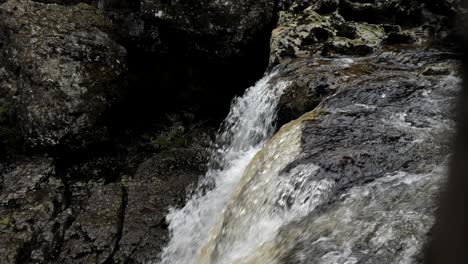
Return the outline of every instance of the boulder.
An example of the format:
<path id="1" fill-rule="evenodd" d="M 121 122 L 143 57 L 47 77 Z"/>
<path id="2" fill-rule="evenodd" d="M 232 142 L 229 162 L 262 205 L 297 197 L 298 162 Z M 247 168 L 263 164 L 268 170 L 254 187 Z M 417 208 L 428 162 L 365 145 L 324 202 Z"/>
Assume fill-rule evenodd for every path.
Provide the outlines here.
<path id="1" fill-rule="evenodd" d="M 119 98 L 122 86 L 122 78 L 126 69 L 126 50 L 110 38 L 111 22 L 98 9 L 85 4 L 80 4 L 70 7 L 19 0 L 21 1 L 8 1 L 0 6 L 0 31 L 4 37 L 1 42 L 3 51 L 0 57 L 0 64 L 14 74 L 10 93 L 15 98 L 13 107 L 18 119 L 18 125 L 27 143 L 33 147 L 53 147 L 60 144 L 67 147 L 81 147 L 93 142 L 105 140 L 106 136 L 106 127 L 103 123 L 106 112 Z"/>

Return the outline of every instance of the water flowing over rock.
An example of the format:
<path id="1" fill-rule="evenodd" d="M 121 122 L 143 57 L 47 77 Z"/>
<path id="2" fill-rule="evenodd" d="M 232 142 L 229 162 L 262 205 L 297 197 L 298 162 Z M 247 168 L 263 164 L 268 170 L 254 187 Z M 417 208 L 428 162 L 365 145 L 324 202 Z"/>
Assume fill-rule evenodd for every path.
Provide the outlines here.
<path id="1" fill-rule="evenodd" d="M 276 107 L 279 97 L 286 87 L 288 83 L 280 82 L 275 85 L 269 83 L 274 74 L 266 76 L 255 85 L 247 90 L 244 96 L 234 100 L 230 112 L 219 133 L 216 147 L 211 158 L 207 174 L 202 180 L 199 189 L 182 209 L 173 209 L 168 216 L 171 239 L 169 243 L 162 253 L 162 263 L 190 263 L 196 258 L 202 245 L 206 242 L 211 228 L 216 222 L 217 218 L 238 182 L 247 163 L 271 135 L 274 131 L 274 126 Z"/>
<path id="2" fill-rule="evenodd" d="M 391 52 L 360 60 L 356 60 L 341 72 L 348 80 L 337 84 L 337 92 L 323 101 L 316 110 L 283 127 L 251 161 L 223 212 L 223 217 L 214 228 L 196 263 L 325 263 L 378 263 L 384 259 L 390 263 L 419 263 L 427 234 L 432 226 L 435 201 L 445 174 L 442 165 L 449 152 L 450 145 L 447 137 L 453 130 L 453 106 L 461 80 L 452 73 L 444 76 L 430 76 L 417 73 L 435 64 L 456 63 L 446 61 L 446 52 L 431 51 L 428 59 L 421 50 L 397 51 L 406 60 L 396 59 Z M 367 75 L 356 75 L 356 70 L 365 70 Z"/>

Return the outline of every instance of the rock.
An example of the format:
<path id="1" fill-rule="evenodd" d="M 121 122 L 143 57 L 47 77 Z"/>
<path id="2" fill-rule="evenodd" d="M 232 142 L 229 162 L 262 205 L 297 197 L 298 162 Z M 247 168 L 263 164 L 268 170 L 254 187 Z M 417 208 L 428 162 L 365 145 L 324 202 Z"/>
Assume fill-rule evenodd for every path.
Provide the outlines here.
<path id="1" fill-rule="evenodd" d="M 323 56 L 332 56 L 336 54 L 350 55 L 361 56 L 365 56 L 370 54 L 374 52 L 374 48 L 370 45 L 369 45 L 364 42 L 357 40 L 352 40 L 345 38 L 336 38 L 331 42 L 327 43 L 322 52 Z"/>
<path id="2" fill-rule="evenodd" d="M 448 15 L 449 17 L 453 17 L 454 16 L 458 13 L 460 13 L 462 6 L 462 1 L 458 0 L 446 0 L 434 1 L 428 0 L 424 2 L 433 13 Z"/>
<path id="3" fill-rule="evenodd" d="M 282 81 L 286 81 L 290 83 L 281 97 L 278 106 L 278 125 L 281 126 L 316 108 L 328 97 L 339 91 L 343 88 L 343 83 L 350 83 L 354 80 L 359 80 L 363 76 L 371 74 L 379 69 L 374 63 L 360 62 L 363 58 L 351 57 L 325 58 L 317 56 L 313 58 L 304 58 L 294 59 L 284 63 L 275 69 L 279 72 L 273 82 Z M 389 60 L 389 64 L 394 63 L 399 66 L 404 65 L 410 69 L 416 75 L 448 75 L 459 74 L 458 67 L 453 54 L 434 51 L 422 51 L 418 55 L 415 47 L 407 47 L 407 50 L 399 48 L 395 48 L 392 52 L 385 52 L 379 51 L 377 58 L 371 56 L 368 60 L 371 61 L 378 59 Z"/>
<path id="4" fill-rule="evenodd" d="M 278 70 L 279 74 L 272 82 L 282 81 L 286 81 L 290 83 L 282 95 L 278 104 L 277 121 L 278 127 L 298 118 L 305 113 L 313 110 L 322 100 L 336 91 L 336 85 L 343 79 L 337 73 L 348 68 L 350 59 L 337 60 L 337 61 L 320 58 L 315 59 L 296 59 L 284 64 Z"/>
<path id="5" fill-rule="evenodd" d="M 278 4 L 278 10 L 290 10 L 296 13 L 298 13 L 309 7 L 313 10 L 320 14 L 328 14 L 334 12 L 338 8 L 339 4 L 339 0 L 317 0 L 313 1 L 309 0 L 280 0 Z"/>
<path id="6" fill-rule="evenodd" d="M 184 47 L 196 53 L 200 53 L 212 57 L 223 58 L 242 55 L 244 49 L 256 43 L 259 37 L 263 38 L 270 29 L 273 18 L 273 11 L 274 5 L 273 1 L 265 0 L 256 1 L 252 0 L 233 1 L 229 0 L 221 1 L 210 0 L 177 2 L 170 2 L 159 0 L 140 0 L 140 10 L 145 26 L 144 34 L 148 37 L 154 36 L 156 45 L 161 44 L 157 47 L 153 44 L 152 49 L 164 50 L 173 49 L 177 47 Z"/>
<path id="7" fill-rule="evenodd" d="M 299 14 L 295 14 L 290 11 L 281 11 L 279 19 L 279 27 L 273 31 L 272 35 L 270 53 L 270 67 L 297 57 L 306 57 L 320 54 L 330 56 L 338 54 L 364 56 L 373 53 L 379 46 L 386 34 L 384 26 L 365 23 L 347 22 L 340 15 L 336 13 L 329 15 L 320 15 L 314 11 L 309 7 Z"/>
<path id="8" fill-rule="evenodd" d="M 99 185 L 92 191 L 86 206 L 66 232 L 64 238 L 64 245 L 59 259 L 61 263 L 105 263 L 111 259 L 117 250 L 117 243 L 119 242 L 122 230 L 123 220 L 123 216 L 126 204 L 126 192 L 120 183 L 112 183 L 103 186 Z"/>
<path id="9" fill-rule="evenodd" d="M 3 44 L 3 55 L 0 59 L 0 64 L 15 74 L 15 101 L 14 108 L 18 117 L 18 124 L 27 143 L 33 147 L 53 147 L 61 144 L 62 147 L 81 147 L 93 142 L 105 140 L 106 136 L 106 128 L 103 123 L 106 112 L 120 97 L 122 83 L 121 78 L 125 71 L 125 50 L 110 38 L 111 23 L 96 9 L 83 3 L 69 7 L 49 5 L 28 1 L 9 1 L 0 6 L 1 19 L 0 30 L 7 37 Z"/>
<path id="10" fill-rule="evenodd" d="M 409 44 L 413 43 L 417 41 L 417 39 L 415 35 L 408 31 L 404 31 L 400 32 L 390 32 L 383 41 L 387 44 Z"/>
<path id="11" fill-rule="evenodd" d="M 451 73 L 452 71 L 449 67 L 445 66 L 430 66 L 423 70 L 422 74 L 430 76 L 431 75 L 435 76 L 440 75 L 446 75 Z"/>
<path id="12" fill-rule="evenodd" d="M 187 194 L 197 182 L 199 177 L 205 173 L 209 153 L 207 149 L 211 142 L 208 132 L 196 127 L 188 128 L 176 121 L 167 129 L 156 134 L 149 144 L 162 151 L 141 163 L 133 177 L 127 177 L 122 181 L 128 193 L 127 204 L 125 211 L 122 233 L 122 237 L 119 243 L 119 248 L 114 257 L 115 262 L 120 263 L 126 262 L 135 263 L 147 263 L 155 260 L 168 237 L 168 232 L 165 217 L 170 207 L 183 206 Z M 174 142 L 173 146 L 167 143 Z"/>
<path id="13" fill-rule="evenodd" d="M 360 77 L 353 77 L 339 85 L 337 93 L 323 101 L 319 108 L 314 111 L 314 118 L 302 118 L 301 161 L 294 160 L 284 170 L 284 176 L 297 175 L 298 169 L 318 166 L 317 170 L 310 174 L 310 182 L 325 180 L 334 182 L 330 190 L 324 190 L 324 197 L 317 208 L 299 221 L 293 221 L 284 228 L 271 247 L 280 254 L 284 254 L 277 263 L 303 263 L 333 259 L 340 264 L 350 260 L 362 263 L 379 263 L 384 260 L 393 262 L 406 257 L 417 262 L 423 255 L 422 248 L 426 242 L 434 221 L 433 217 L 440 186 L 444 183 L 444 162 L 451 149 L 450 139 L 454 128 L 454 106 L 461 79 L 447 73 L 443 77 L 421 76 L 417 72 L 432 64 L 434 59 L 446 63 L 445 52 L 431 52 L 430 59 L 425 60 L 424 50 L 403 51 L 398 55 L 406 58 L 404 63 L 394 64 L 396 58 L 380 56 L 362 61 L 366 67 L 371 64 L 373 69 Z M 348 72 L 343 70 L 344 75 L 350 74 L 353 67 L 362 68 L 356 60 Z M 452 60 L 449 67 L 453 70 L 457 68 L 457 62 Z M 289 242 L 301 240 L 295 244 L 292 248 Z M 388 64 L 397 66 L 389 69 Z M 302 183 L 307 180 L 297 178 Z"/>
<path id="14" fill-rule="evenodd" d="M 73 5 L 81 3 L 93 4 L 97 2 L 99 2 L 99 0 L 61 0 L 32 0 L 32 1 L 49 4 L 53 4 L 68 5 Z"/>
<path id="15" fill-rule="evenodd" d="M 4 264 L 23 262 L 43 263 L 52 258 L 60 245 L 57 238 L 62 231 L 66 215 L 61 216 L 57 213 L 64 209 L 64 187 L 61 180 L 54 178 L 55 174 L 54 164 L 51 159 L 42 157 L 33 157 L 16 164 L 14 169 L 1 175 L 1 186 L 0 197 L 1 201 L 0 208 L 0 241 L 1 247 L 0 256 Z"/>
<path id="16" fill-rule="evenodd" d="M 292 59 L 309 57 L 318 55 L 331 56 L 347 55 L 360 56 L 368 56 L 389 45 L 408 44 L 417 43 L 427 45 L 436 42 L 453 43 L 460 39 L 460 28 L 454 27 L 454 18 L 446 13 L 442 16 L 439 12 L 432 13 L 432 9 L 428 9 L 423 0 L 413 1 L 389 0 L 366 1 L 354 0 L 344 0 L 339 3 L 339 8 L 331 12 L 319 12 L 317 6 L 327 1 L 280 1 L 278 27 L 273 31 L 271 39 L 269 69 L 278 64 L 287 63 Z M 448 4 L 457 10 L 456 4 Z M 405 27 L 406 31 L 401 31 L 401 26 Z"/>
<path id="17" fill-rule="evenodd" d="M 308 8 L 302 13 L 297 15 L 284 11 L 280 12 L 278 26 L 272 33 L 270 48 L 270 67 L 285 61 L 285 59 L 314 54 L 323 44 L 335 36 L 335 32 L 334 25 L 341 22 L 336 17 L 330 16 L 321 16 L 310 8 Z"/>
<path id="18" fill-rule="evenodd" d="M 412 1 L 394 0 L 379 0 L 371 1 L 349 0 L 342 0 L 340 3 L 340 13 L 346 20 L 355 21 L 362 21 L 375 24 L 380 23 L 387 23 L 403 25 L 413 24 L 421 24 L 424 18 L 423 5 L 423 0 Z"/>

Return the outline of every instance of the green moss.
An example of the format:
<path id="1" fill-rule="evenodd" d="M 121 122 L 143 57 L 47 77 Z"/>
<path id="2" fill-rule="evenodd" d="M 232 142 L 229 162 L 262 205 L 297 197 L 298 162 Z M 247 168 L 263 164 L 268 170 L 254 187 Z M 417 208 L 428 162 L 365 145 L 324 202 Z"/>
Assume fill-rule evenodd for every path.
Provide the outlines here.
<path id="1" fill-rule="evenodd" d="M 0 226 L 7 226 L 9 225 L 11 221 L 11 217 L 10 216 L 6 216 L 8 217 L 4 217 L 3 219 L 0 219 Z"/>
<path id="2" fill-rule="evenodd" d="M 167 131 L 163 132 L 152 139 L 150 143 L 151 144 L 157 147 L 162 150 L 166 150 L 172 148 L 177 148 L 186 146 L 188 143 L 190 135 L 187 135 L 183 130 L 178 127 L 172 127 Z"/>
<path id="3" fill-rule="evenodd" d="M 98 9 L 85 3 L 80 3 L 71 8 L 71 15 L 73 18 L 73 20 L 79 21 L 88 25 L 93 26 L 99 28 L 107 28 L 111 26 L 111 21 Z"/>
<path id="4" fill-rule="evenodd" d="M 362 23 L 358 24 L 356 24 L 356 30 L 357 38 L 366 43 L 366 44 L 370 44 L 375 45 L 379 43 L 380 43 L 385 34 L 384 28 L 378 25 L 374 25 Z"/>

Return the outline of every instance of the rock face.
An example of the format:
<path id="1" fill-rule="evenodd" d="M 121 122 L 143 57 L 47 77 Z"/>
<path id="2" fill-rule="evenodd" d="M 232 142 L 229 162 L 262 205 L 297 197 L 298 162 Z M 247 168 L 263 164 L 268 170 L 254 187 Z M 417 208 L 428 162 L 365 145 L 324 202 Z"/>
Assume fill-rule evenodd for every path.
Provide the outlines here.
<path id="1" fill-rule="evenodd" d="M 96 9 L 85 4 L 81 4 L 68 8 L 56 5 L 46 5 L 29 1 L 10 1 L 0 6 L 0 32 L 2 32 L 2 54 L 0 62 L 4 70 L 8 70 L 13 73 L 10 89 L 14 99 L 13 106 L 17 112 L 19 126 L 26 141 L 33 147 L 52 147 L 60 144 L 80 147 L 94 141 L 99 141 L 106 137 L 105 127 L 101 123 L 108 107 L 118 100 L 121 87 L 120 77 L 125 73 L 125 49 L 113 41 L 108 34 L 111 29 L 110 21 Z"/>
<path id="2" fill-rule="evenodd" d="M 54 159 L 40 156 L 22 159 L 12 164 L 1 162 L 0 182 L 2 203 L 0 205 L 0 241 L 1 247 L 0 256 L 4 263 L 145 263 L 155 259 L 168 235 L 164 218 L 170 206 L 182 205 L 190 188 L 204 172 L 208 154 L 207 150 L 214 132 L 201 126 L 189 126 L 177 121 L 160 130 L 139 144 L 145 145 L 124 153 L 121 148 L 118 153 L 96 154 L 90 157 L 81 157 L 71 163 L 62 157 Z"/>

